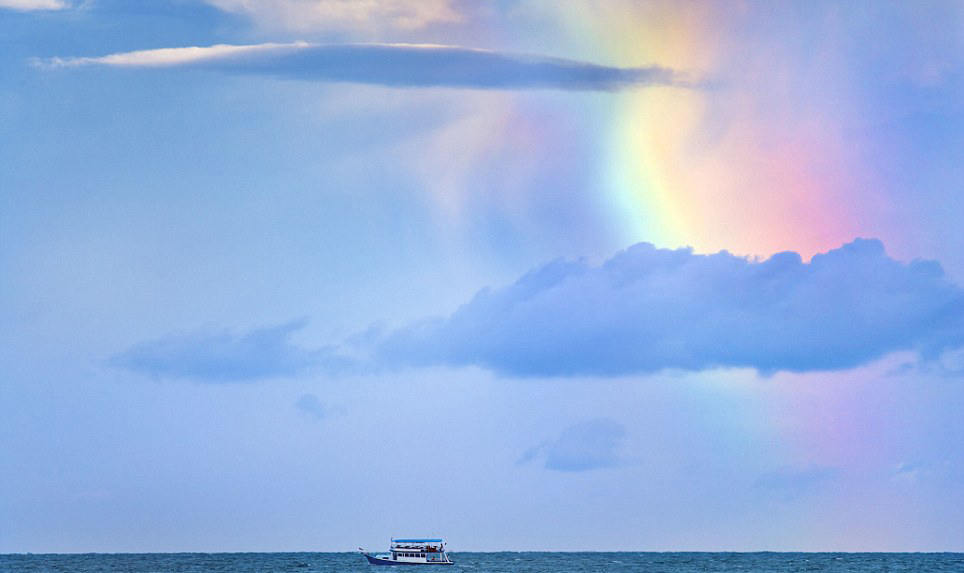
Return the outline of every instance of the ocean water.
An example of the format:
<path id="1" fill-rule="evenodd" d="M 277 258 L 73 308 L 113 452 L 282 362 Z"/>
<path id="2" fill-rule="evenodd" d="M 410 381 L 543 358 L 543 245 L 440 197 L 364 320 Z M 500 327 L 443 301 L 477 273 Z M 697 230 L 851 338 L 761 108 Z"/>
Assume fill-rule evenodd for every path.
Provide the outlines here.
<path id="1" fill-rule="evenodd" d="M 488 553 L 452 553 L 455 566 L 441 568 L 448 573 L 675 573 L 708 572 L 772 573 L 793 572 L 947 572 L 964 573 L 964 553 L 689 553 L 685 552 L 657 553 L 643 552 L 581 553 L 524 552 Z M 210 573 L 219 572 L 242 573 L 333 573 L 338 572 L 381 573 L 425 571 L 418 567 L 371 567 L 359 553 L 182 553 L 178 554 L 32 554 L 0 555 L 0 573 Z"/>

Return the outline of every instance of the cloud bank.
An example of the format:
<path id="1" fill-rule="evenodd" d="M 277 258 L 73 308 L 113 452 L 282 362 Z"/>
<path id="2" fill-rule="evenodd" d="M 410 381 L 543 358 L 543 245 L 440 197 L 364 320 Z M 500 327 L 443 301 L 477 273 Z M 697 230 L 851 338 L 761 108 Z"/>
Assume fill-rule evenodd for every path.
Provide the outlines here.
<path id="1" fill-rule="evenodd" d="M 610 91 L 635 87 L 663 85 L 686 86 L 693 85 L 675 71 L 660 67 L 620 68 L 546 56 L 524 55 L 453 46 L 414 44 L 315 44 L 298 42 L 285 44 L 229 45 L 171 48 L 120 53 L 99 57 L 77 57 L 34 60 L 36 66 L 44 68 L 65 68 L 89 66 L 105 66 L 129 68 L 192 68 L 223 72 L 271 75 L 322 82 L 345 82 L 400 87 L 446 87 L 488 89 L 550 89 Z"/>
<path id="2" fill-rule="evenodd" d="M 796 252 L 783 252 L 761 262 L 724 253 L 696 255 L 690 249 L 666 250 L 642 242 L 593 267 L 585 261 L 556 260 L 534 270 L 507 287 L 483 290 L 448 318 L 426 319 L 381 335 L 371 348 L 373 361 L 391 366 L 478 366 L 509 376 L 613 376 L 651 373 L 666 369 L 696 371 L 721 367 L 750 367 L 762 372 L 838 370 L 859 366 L 897 350 L 917 350 L 926 358 L 936 358 L 945 350 L 964 346 L 964 290 L 947 280 L 937 262 L 921 261 L 904 264 L 887 256 L 880 241 L 859 239 L 804 263 Z"/>
<path id="3" fill-rule="evenodd" d="M 899 262 L 887 256 L 878 240 L 859 239 L 804 262 L 797 253 L 783 252 L 761 261 L 722 252 L 705 256 L 688 249 L 668 250 L 640 242 L 594 267 L 583 260 L 555 260 L 531 271 L 509 286 L 482 290 L 449 317 L 428 318 L 391 330 L 373 328 L 338 345 L 309 350 L 292 345 L 290 337 L 305 321 L 255 329 L 243 334 L 199 333 L 142 342 L 111 358 L 112 365 L 158 378 L 181 378 L 212 382 L 228 382 L 297 375 L 312 369 L 334 375 L 418 367 L 479 367 L 511 377 L 618 376 L 653 373 L 668 369 L 699 371 L 717 368 L 752 368 L 762 373 L 840 370 L 861 366 L 895 351 L 916 350 L 927 364 L 936 364 L 964 349 L 964 290 L 947 279 L 936 261 Z M 551 461 L 565 458 L 549 444 L 539 451 Z"/>

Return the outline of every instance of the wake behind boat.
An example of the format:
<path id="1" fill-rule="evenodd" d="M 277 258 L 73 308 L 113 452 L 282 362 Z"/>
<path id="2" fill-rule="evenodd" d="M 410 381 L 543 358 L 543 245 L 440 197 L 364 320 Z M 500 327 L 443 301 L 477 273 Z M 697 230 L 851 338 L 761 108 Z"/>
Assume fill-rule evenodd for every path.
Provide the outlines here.
<path id="1" fill-rule="evenodd" d="M 388 553 L 373 554 L 359 549 L 371 565 L 452 565 L 453 561 L 446 555 L 445 544 L 442 539 L 392 539 L 390 548 Z"/>

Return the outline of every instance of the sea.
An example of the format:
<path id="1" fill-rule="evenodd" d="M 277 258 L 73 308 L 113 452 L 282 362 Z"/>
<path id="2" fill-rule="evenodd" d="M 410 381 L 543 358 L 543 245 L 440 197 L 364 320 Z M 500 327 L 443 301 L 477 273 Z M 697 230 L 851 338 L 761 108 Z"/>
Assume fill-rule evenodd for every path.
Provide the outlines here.
<path id="1" fill-rule="evenodd" d="M 788 553 L 770 552 L 748 553 L 662 552 L 538 552 L 459 553 L 451 552 L 455 565 L 441 568 L 447 573 L 661 573 L 734 572 L 748 573 L 844 572 L 947 572 L 964 573 L 964 553 Z M 357 553 L 175 553 L 151 554 L 0 554 L 0 573 L 309 573 L 391 573 L 400 569 L 406 573 L 425 570 L 417 566 L 372 567 Z"/>

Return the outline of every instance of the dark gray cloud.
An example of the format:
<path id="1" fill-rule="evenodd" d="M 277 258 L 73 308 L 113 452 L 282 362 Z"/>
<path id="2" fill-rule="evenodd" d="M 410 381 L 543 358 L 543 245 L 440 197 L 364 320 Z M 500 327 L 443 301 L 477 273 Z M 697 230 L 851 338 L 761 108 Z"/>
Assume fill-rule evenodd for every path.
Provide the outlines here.
<path id="1" fill-rule="evenodd" d="M 517 463 L 523 464 L 542 459 L 545 468 L 558 471 L 584 471 L 617 466 L 626 463 L 621 458 L 618 451 L 625 436 L 625 428 L 614 420 L 603 418 L 596 418 L 570 426 L 563 430 L 557 439 L 546 441 L 526 451 Z"/>
<path id="2" fill-rule="evenodd" d="M 293 345 L 290 340 L 291 334 L 305 326 L 305 321 L 299 320 L 276 326 L 255 329 L 241 335 L 228 332 L 200 332 L 142 342 L 112 357 L 110 362 L 113 366 L 159 378 L 189 379 L 205 382 L 241 382 L 268 378 L 294 376 L 313 366 L 324 362 L 325 350 L 306 350 Z"/>
<path id="3" fill-rule="evenodd" d="M 556 260 L 534 270 L 507 287 L 483 290 L 448 318 L 427 319 L 384 334 L 373 345 L 374 360 L 385 365 L 421 365 L 478 366 L 511 376 L 621 375 L 654 372 L 664 369 L 701 370 L 719 367 L 749 367 L 765 373 L 783 370 L 799 372 L 853 368 L 898 350 L 918 350 L 925 359 L 938 357 L 945 349 L 964 347 L 964 290 L 947 280 L 937 262 L 917 261 L 906 264 L 888 257 L 879 241 L 859 239 L 804 263 L 798 254 L 784 251 L 760 262 L 726 253 L 699 256 L 688 249 L 668 250 L 641 243 L 621 252 L 597 267 L 578 261 Z"/>
<path id="4" fill-rule="evenodd" d="M 447 87 L 509 90 L 518 89 L 615 90 L 633 87 L 660 85 L 690 85 L 678 72 L 657 66 L 630 68 L 611 67 L 580 61 L 536 55 L 526 55 L 452 46 L 395 44 L 319 44 L 296 43 L 241 46 L 221 46 L 173 48 L 122 53 L 90 58 L 58 58 L 34 61 L 39 67 L 56 68 L 96 65 L 132 68 L 189 67 L 224 72 L 262 74 L 325 82 L 347 82 L 400 87 Z"/>

